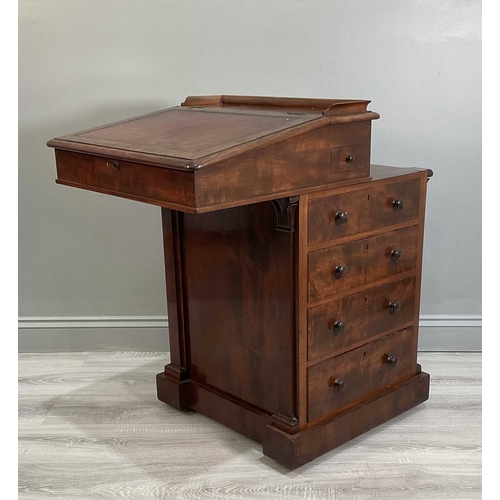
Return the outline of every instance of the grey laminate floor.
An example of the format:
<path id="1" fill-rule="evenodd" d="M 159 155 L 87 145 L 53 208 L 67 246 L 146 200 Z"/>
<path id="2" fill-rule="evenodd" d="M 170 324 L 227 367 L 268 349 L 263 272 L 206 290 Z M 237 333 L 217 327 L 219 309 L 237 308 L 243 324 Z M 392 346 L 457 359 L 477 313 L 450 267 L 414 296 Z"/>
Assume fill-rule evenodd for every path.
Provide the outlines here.
<path id="1" fill-rule="evenodd" d="M 291 473 L 261 454 L 261 446 L 199 414 L 182 414 L 156 400 L 154 377 L 168 361 L 168 355 L 160 353 L 96 352 L 64 354 L 21 354 L 19 360 L 20 385 L 19 454 L 21 500 L 58 498 L 63 500 L 120 499 L 305 499 L 358 500 L 379 499 L 390 500 L 421 499 L 452 500 L 481 498 L 481 355 L 469 353 L 421 353 L 418 360 L 432 378 L 431 396 L 428 402 Z"/>

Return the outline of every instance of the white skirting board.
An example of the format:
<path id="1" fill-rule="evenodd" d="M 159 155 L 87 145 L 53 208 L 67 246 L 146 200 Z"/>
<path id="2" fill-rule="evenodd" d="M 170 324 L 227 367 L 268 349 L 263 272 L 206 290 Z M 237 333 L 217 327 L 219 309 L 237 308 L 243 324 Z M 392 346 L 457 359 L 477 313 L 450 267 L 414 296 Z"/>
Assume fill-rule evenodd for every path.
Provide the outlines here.
<path id="1" fill-rule="evenodd" d="M 19 329 L 19 352 L 60 352 L 110 350 L 154 351 L 168 351 L 168 319 L 163 316 L 102 316 L 88 317 L 20 317 L 18 325 Z M 482 346 L 481 337 L 482 320 L 480 315 L 422 315 L 420 318 L 419 351 L 481 351 Z"/>

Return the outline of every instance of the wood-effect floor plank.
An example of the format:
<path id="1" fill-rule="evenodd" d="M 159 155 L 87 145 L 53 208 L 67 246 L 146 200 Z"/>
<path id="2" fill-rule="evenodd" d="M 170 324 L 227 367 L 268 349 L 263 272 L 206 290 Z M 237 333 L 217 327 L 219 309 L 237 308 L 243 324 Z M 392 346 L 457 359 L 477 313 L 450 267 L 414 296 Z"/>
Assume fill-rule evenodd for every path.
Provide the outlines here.
<path id="1" fill-rule="evenodd" d="M 474 353 L 421 353 L 418 360 L 431 375 L 431 397 L 426 403 L 294 471 L 289 471 L 263 455 L 261 446 L 197 413 L 180 413 L 156 400 L 154 377 L 169 360 L 164 353 L 78 353 L 61 355 L 44 354 L 19 356 L 19 496 L 20 500 L 166 499 L 210 499 L 405 500 L 473 500 L 481 498 L 481 355 Z"/>

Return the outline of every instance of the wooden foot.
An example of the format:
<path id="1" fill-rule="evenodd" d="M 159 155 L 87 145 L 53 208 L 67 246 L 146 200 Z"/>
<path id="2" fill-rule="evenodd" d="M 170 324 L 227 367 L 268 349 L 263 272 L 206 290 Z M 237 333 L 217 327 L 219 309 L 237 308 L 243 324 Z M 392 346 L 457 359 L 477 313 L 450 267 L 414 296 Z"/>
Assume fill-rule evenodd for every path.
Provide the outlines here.
<path id="1" fill-rule="evenodd" d="M 178 381 L 168 376 L 163 372 L 156 375 L 157 388 L 157 395 L 158 399 L 175 408 L 182 411 L 188 411 L 190 408 L 190 404 L 189 381 Z"/>
<path id="2" fill-rule="evenodd" d="M 332 418 L 292 435 L 282 431 L 271 425 L 265 425 L 262 436 L 263 450 L 264 454 L 290 469 L 294 469 L 333 449 L 412 408 L 428 399 L 430 378 L 428 374 L 423 372 L 416 376 L 332 417 Z"/>

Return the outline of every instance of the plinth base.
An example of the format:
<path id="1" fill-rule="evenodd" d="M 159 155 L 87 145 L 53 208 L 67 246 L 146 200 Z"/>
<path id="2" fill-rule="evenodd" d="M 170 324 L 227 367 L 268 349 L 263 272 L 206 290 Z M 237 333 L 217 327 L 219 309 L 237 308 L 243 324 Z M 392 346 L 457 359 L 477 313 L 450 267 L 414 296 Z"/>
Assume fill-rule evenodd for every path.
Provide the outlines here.
<path id="1" fill-rule="evenodd" d="M 414 407 L 428 399 L 430 376 L 423 372 L 414 377 L 375 395 L 361 403 L 339 412 L 324 421 L 306 428 L 298 433 L 290 434 L 272 425 L 272 416 L 214 389 L 190 380 L 179 382 L 161 372 L 157 376 L 158 399 L 180 410 L 195 410 L 258 442 L 263 443 L 263 453 L 289 469 L 294 469 L 372 429 Z"/>

